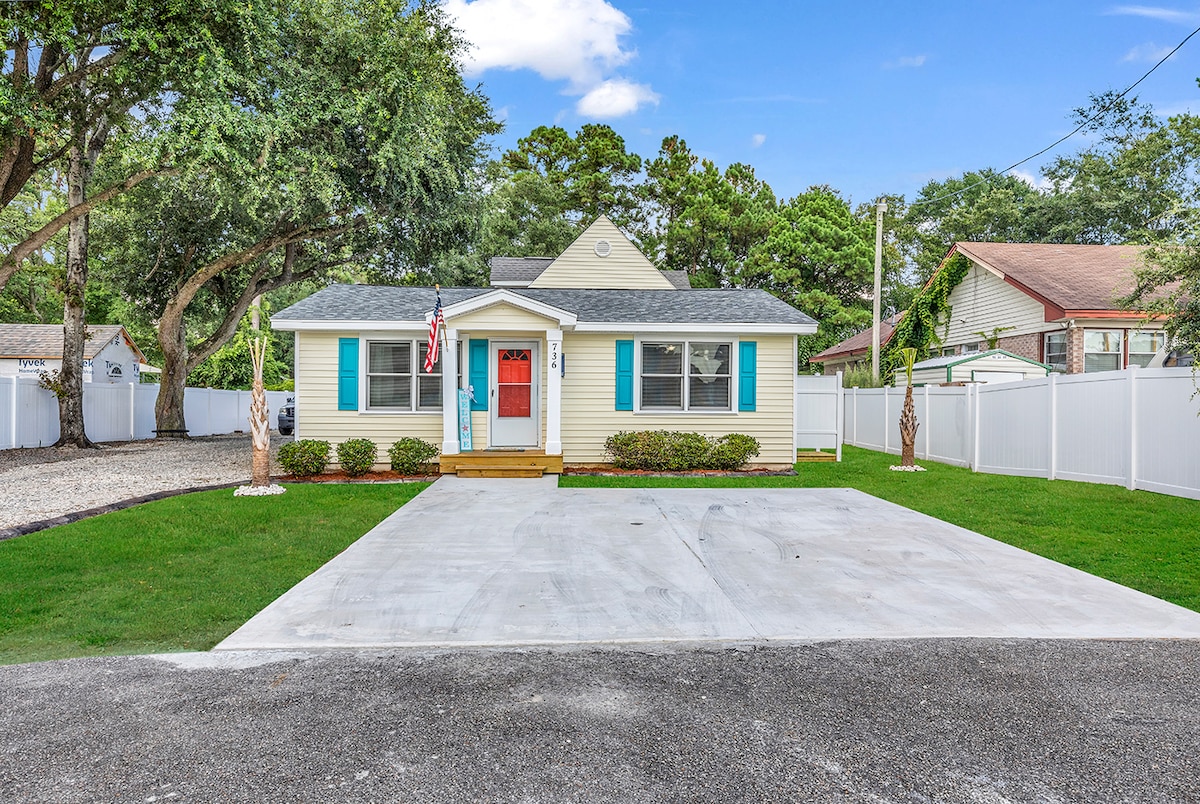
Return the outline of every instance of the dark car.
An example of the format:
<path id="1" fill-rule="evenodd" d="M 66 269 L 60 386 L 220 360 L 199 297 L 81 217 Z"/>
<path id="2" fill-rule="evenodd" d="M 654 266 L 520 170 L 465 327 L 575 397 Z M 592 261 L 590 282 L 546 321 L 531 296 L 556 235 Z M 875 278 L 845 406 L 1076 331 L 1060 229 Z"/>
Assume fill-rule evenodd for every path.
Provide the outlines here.
<path id="1" fill-rule="evenodd" d="M 294 397 L 289 397 L 285 403 L 280 409 L 278 415 L 278 430 L 281 435 L 290 435 L 294 432 L 295 420 L 295 402 Z"/>

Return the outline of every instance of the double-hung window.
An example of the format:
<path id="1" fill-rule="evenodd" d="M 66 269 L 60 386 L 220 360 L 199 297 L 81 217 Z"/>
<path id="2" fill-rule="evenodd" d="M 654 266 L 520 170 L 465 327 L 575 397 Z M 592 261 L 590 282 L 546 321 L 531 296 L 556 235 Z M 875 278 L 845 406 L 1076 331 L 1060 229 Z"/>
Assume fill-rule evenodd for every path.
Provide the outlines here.
<path id="1" fill-rule="evenodd" d="M 1067 353 L 1068 333 L 1065 331 L 1049 332 L 1044 337 L 1044 363 L 1050 366 L 1052 371 L 1063 373 L 1067 372 Z"/>
<path id="2" fill-rule="evenodd" d="M 371 410 L 440 412 L 442 408 L 442 369 L 441 350 L 430 374 L 425 372 L 424 365 L 428 349 L 427 339 L 398 341 L 369 341 L 367 345 L 367 408 Z M 458 379 L 461 387 L 461 370 L 462 362 L 460 358 Z"/>
<path id="3" fill-rule="evenodd" d="M 1154 331 L 1129 332 L 1129 354 L 1128 359 L 1129 365 L 1136 365 L 1144 368 L 1149 364 L 1156 352 L 1165 346 L 1165 333 L 1160 330 Z"/>
<path id="4" fill-rule="evenodd" d="M 1084 331 L 1084 372 L 1093 372 L 1117 370 L 1122 369 L 1122 350 L 1123 330 L 1097 330 L 1090 329 Z"/>
<path id="5" fill-rule="evenodd" d="M 640 409 L 647 411 L 727 411 L 732 409 L 731 342 L 673 341 L 669 342 L 645 342 L 641 343 L 640 392 Z"/>

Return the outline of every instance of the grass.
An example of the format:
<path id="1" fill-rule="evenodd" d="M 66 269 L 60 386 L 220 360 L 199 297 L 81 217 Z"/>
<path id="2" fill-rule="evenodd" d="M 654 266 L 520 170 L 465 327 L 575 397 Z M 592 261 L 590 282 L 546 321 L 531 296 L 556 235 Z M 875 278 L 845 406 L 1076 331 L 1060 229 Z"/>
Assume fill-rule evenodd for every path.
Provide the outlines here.
<path id="1" fill-rule="evenodd" d="M 693 478 L 564 476 L 559 484 L 565 487 L 850 487 L 1200 612 L 1200 501 L 1104 485 L 974 473 L 968 470 L 932 462 L 918 462 L 928 470 L 923 473 L 891 472 L 888 467 L 899 462 L 899 457 L 846 446 L 841 463 L 798 463 L 798 476 L 746 478 L 729 477 Z"/>
<path id="2" fill-rule="evenodd" d="M 234 498 L 232 490 L 201 492 L 155 502 L 0 542 L 0 664 L 81 656 L 207 650 L 280 595 L 337 554 L 428 485 L 407 483 L 368 485 L 292 485 L 284 496 Z"/>

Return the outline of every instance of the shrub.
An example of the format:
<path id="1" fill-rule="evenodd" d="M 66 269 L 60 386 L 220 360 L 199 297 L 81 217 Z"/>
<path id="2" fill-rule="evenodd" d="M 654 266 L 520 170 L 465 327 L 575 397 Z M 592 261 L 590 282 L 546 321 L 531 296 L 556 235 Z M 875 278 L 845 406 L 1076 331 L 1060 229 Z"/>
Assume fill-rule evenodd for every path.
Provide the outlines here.
<path id="1" fill-rule="evenodd" d="M 736 470 L 741 468 L 749 462 L 750 458 L 758 456 L 760 445 L 756 439 L 747 435 L 734 433 L 722 436 L 715 440 L 705 458 L 706 468 L 726 470 Z"/>
<path id="2" fill-rule="evenodd" d="M 279 462 L 286 472 L 294 476 L 308 476 L 320 474 L 325 470 L 329 459 L 330 445 L 328 441 L 308 439 L 303 439 L 283 444 L 280 448 L 278 455 Z"/>
<path id="3" fill-rule="evenodd" d="M 354 477 L 364 474 L 370 470 L 375 462 L 377 454 L 377 447 L 371 440 L 358 438 L 344 441 L 337 446 L 338 461 L 343 471 L 349 476 Z"/>
<path id="4" fill-rule="evenodd" d="M 440 450 L 434 445 L 414 437 L 406 437 L 398 440 L 389 448 L 388 453 L 392 470 L 405 474 L 416 474 L 427 471 L 429 463 L 439 454 Z"/>
<path id="5" fill-rule="evenodd" d="M 729 434 L 715 439 L 696 433 L 659 430 L 653 431 L 620 432 L 606 439 L 605 449 L 616 468 L 655 471 L 685 471 L 697 469 L 735 470 L 741 468 L 753 457 L 759 455 L 759 444 L 755 438 L 741 434 Z"/>

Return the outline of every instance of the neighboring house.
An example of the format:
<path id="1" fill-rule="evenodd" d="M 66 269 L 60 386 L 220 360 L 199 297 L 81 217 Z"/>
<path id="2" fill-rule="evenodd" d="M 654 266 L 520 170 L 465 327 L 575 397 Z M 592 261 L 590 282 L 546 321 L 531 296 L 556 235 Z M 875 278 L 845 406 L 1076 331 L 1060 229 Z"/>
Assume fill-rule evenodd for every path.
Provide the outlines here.
<path id="1" fill-rule="evenodd" d="M 1161 322 L 1150 321 L 1141 313 L 1120 308 L 1115 299 L 1131 291 L 1142 248 L 1134 246 L 1077 245 L 955 242 L 941 266 L 957 253 L 972 261 L 968 274 L 949 294 L 950 318 L 940 330 L 942 354 L 963 355 L 989 349 L 988 338 L 996 338 L 995 347 L 1069 374 L 1121 369 L 1131 365 L 1145 366 L 1166 344 Z"/>
<path id="2" fill-rule="evenodd" d="M 1049 373 L 1049 367 L 1039 362 L 998 349 L 973 354 L 940 356 L 914 363 L 911 382 L 914 386 L 969 382 L 986 383 L 1004 383 L 1046 377 Z M 898 369 L 894 376 L 895 387 L 904 387 L 907 383 L 907 373 Z"/>
<path id="3" fill-rule="evenodd" d="M 870 349 L 873 337 L 873 327 L 869 327 L 845 340 L 809 358 L 809 363 L 822 363 L 824 375 L 833 375 L 840 371 L 846 372 L 863 366 L 870 367 Z M 881 353 L 889 342 L 896 325 L 904 314 L 900 312 L 880 321 L 880 335 Z"/>
<path id="4" fill-rule="evenodd" d="M 0 324 L 0 376 L 18 376 L 36 378 L 42 373 L 61 369 L 63 348 L 63 324 Z M 145 362 L 145 357 L 126 330 L 121 325 L 87 325 L 87 338 L 84 345 L 83 378 L 84 382 L 107 383 L 139 383 L 141 364 Z"/>
<path id="5" fill-rule="evenodd" d="M 444 468 L 452 471 L 461 441 L 456 390 L 469 388 L 472 453 L 521 450 L 558 457 L 558 466 L 603 464 L 605 438 L 619 431 L 667 429 L 712 434 L 744 433 L 756 437 L 762 446 L 755 465 L 789 467 L 795 462 L 794 403 L 798 335 L 815 333 L 817 322 L 761 290 L 691 289 L 676 273 L 659 271 L 606 217 L 600 217 L 557 258 L 494 259 L 491 288 L 442 288 L 446 335 L 433 374 L 423 371 L 435 288 L 353 285 L 333 285 L 272 316 L 272 327 L 296 332 L 297 437 L 340 441 L 361 436 L 377 442 L 382 456 L 395 440 L 410 435 L 441 445 Z"/>

